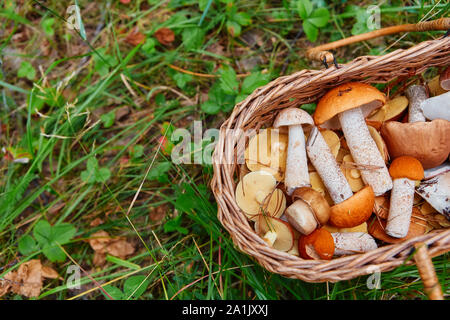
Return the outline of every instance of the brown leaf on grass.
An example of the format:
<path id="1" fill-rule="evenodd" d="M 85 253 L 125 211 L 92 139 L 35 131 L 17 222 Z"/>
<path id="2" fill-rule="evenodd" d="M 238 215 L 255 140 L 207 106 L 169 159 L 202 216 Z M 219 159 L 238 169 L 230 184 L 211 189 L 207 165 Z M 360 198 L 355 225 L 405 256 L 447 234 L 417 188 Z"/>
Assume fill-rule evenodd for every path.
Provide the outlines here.
<path id="1" fill-rule="evenodd" d="M 151 221 L 155 222 L 159 222 L 164 219 L 165 216 L 167 211 L 168 211 L 168 206 L 164 205 L 153 208 L 150 209 L 149 217 Z"/>
<path id="2" fill-rule="evenodd" d="M 90 222 L 90 226 L 93 227 L 95 227 L 104 223 L 104 221 L 100 218 L 98 217 L 96 218 Z"/>
<path id="3" fill-rule="evenodd" d="M 154 35 L 157 40 L 162 44 L 165 45 L 170 45 L 175 39 L 175 35 L 173 31 L 171 29 L 167 28 L 161 28 L 157 30 Z"/>
<path id="4" fill-rule="evenodd" d="M 124 238 L 118 237 L 113 238 L 105 231 L 101 230 L 93 234 L 89 242 L 92 248 L 95 252 L 93 261 L 94 265 L 101 266 L 106 262 L 106 253 L 119 258 L 124 259 L 128 256 L 134 253 L 135 249 L 133 245 L 125 240 Z"/>
<path id="5" fill-rule="evenodd" d="M 29 297 L 38 297 L 43 285 L 43 278 L 49 278 L 54 279 L 59 278 L 58 273 L 52 268 L 42 265 L 40 259 L 33 259 L 20 265 L 17 271 L 12 271 L 4 276 L 4 280 L 0 280 L 0 297 L 7 293 L 11 292 Z"/>
<path id="6" fill-rule="evenodd" d="M 130 0 L 120 0 L 120 3 L 124 4 L 128 4 L 132 1 Z"/>
<path id="7" fill-rule="evenodd" d="M 125 39 L 126 42 L 135 46 L 139 44 L 144 42 L 146 37 L 145 36 L 145 35 L 140 32 L 139 31 L 137 27 L 136 27 L 131 30 L 131 31 L 127 36 Z"/>

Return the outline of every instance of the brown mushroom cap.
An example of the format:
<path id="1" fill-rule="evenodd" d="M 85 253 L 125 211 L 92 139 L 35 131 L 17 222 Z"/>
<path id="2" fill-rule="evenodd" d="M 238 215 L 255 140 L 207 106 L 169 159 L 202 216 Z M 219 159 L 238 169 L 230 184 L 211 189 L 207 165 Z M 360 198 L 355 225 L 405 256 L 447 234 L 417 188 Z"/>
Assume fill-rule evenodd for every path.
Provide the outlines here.
<path id="1" fill-rule="evenodd" d="M 286 108 L 281 111 L 276 118 L 273 124 L 274 127 L 277 128 L 284 126 L 301 125 L 303 124 L 312 125 L 315 123 L 309 113 L 303 110 L 298 108 L 290 107 L 291 108 Z"/>
<path id="2" fill-rule="evenodd" d="M 321 225 L 325 225 L 328 221 L 330 217 L 330 207 L 327 201 L 323 195 L 319 192 L 309 187 L 301 187 L 303 188 L 298 188 L 293 192 L 292 196 L 292 200 L 295 201 L 299 198 L 309 205 L 317 221 Z"/>
<path id="3" fill-rule="evenodd" d="M 389 169 L 389 172 L 393 179 L 403 178 L 407 178 L 411 180 L 422 180 L 424 176 L 424 170 L 422 164 L 416 159 L 412 157 L 408 156 L 402 156 L 393 160 Z"/>
<path id="4" fill-rule="evenodd" d="M 344 228 L 350 228 L 359 225 L 368 220 L 372 212 L 374 206 L 374 202 L 375 196 L 372 187 L 368 185 L 364 188 L 355 194 L 351 197 L 344 201 L 331 207 L 331 211 L 330 220 L 331 224 L 337 227 Z"/>
<path id="5" fill-rule="evenodd" d="M 421 162 L 424 169 L 434 168 L 440 165 L 449 157 L 450 149 L 450 121 L 440 119 L 436 119 L 430 122 L 424 122 L 404 123 L 393 121 L 384 122 L 381 128 L 381 134 L 388 148 L 389 154 L 393 159 L 401 156 L 410 156 L 415 158 Z"/>
<path id="6" fill-rule="evenodd" d="M 376 109 L 382 107 L 386 101 L 386 96 L 374 87 L 368 84 L 356 82 L 350 82 L 334 88 L 325 94 L 320 100 L 313 115 L 315 124 L 319 126 L 328 121 L 330 128 L 339 128 L 340 126 L 335 116 L 344 111 L 359 107 L 362 109 L 364 117 L 366 117 Z"/>
<path id="7" fill-rule="evenodd" d="M 313 211 L 307 203 L 302 200 L 296 200 L 287 208 L 284 215 L 292 226 L 303 235 L 307 235 L 314 231 L 317 227 L 317 222 Z"/>

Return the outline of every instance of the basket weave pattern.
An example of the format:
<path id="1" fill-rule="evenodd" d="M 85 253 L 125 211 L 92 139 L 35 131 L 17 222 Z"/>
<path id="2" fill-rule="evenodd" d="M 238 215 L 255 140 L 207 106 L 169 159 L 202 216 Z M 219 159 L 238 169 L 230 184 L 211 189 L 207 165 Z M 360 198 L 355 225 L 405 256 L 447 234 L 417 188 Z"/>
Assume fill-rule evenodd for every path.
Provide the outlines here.
<path id="1" fill-rule="evenodd" d="M 383 56 L 365 56 L 357 58 L 337 69 L 333 67 L 323 70 L 303 70 L 288 76 L 280 77 L 255 91 L 243 101 L 236 105 L 231 115 L 221 126 L 219 139 L 213 157 L 214 175 L 211 186 L 218 205 L 218 219 L 230 234 L 234 243 L 240 250 L 256 259 L 258 263 L 270 271 L 291 278 L 299 279 L 310 282 L 338 281 L 347 280 L 378 271 L 382 272 L 391 270 L 403 264 L 414 264 L 413 260 L 406 261 L 414 249 L 414 244 L 422 242 L 427 244 L 430 257 L 434 257 L 450 251 L 450 228 L 435 230 L 424 235 L 396 244 L 383 246 L 370 252 L 337 258 L 328 261 L 320 260 L 306 260 L 271 248 L 257 235 L 236 203 L 235 196 L 235 189 L 239 176 L 239 166 L 235 160 L 243 158 L 246 143 L 244 135 L 235 129 L 247 130 L 252 129 L 257 130 L 264 126 L 270 126 L 280 109 L 316 101 L 330 89 L 346 82 L 355 81 L 370 83 L 387 83 L 399 77 L 410 77 L 423 72 L 430 67 L 438 67 L 450 64 L 450 37 L 423 42 L 407 50 L 397 50 Z"/>

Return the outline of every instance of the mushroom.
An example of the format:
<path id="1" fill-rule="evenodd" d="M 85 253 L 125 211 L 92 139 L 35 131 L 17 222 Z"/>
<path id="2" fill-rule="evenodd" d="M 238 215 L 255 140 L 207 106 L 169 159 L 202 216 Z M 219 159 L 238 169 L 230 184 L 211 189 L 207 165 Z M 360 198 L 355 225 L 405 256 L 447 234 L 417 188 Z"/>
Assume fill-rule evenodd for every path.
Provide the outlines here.
<path id="1" fill-rule="evenodd" d="M 427 84 L 427 86 L 431 96 L 437 96 L 444 93 L 448 91 L 441 87 L 440 82 L 440 77 L 438 74 L 437 76 L 430 80 Z"/>
<path id="2" fill-rule="evenodd" d="M 352 189 L 338 165 L 334 156 L 322 135 L 315 125 L 311 130 L 306 145 L 306 149 L 310 160 L 320 176 L 334 203 L 339 203 L 347 199 L 353 195 Z"/>
<path id="3" fill-rule="evenodd" d="M 274 122 L 274 127 L 278 128 L 283 126 L 287 126 L 289 131 L 288 138 L 288 146 L 285 177 L 284 183 L 288 194 L 291 195 L 293 191 L 297 188 L 305 186 L 310 186 L 308 169 L 305 145 L 305 136 L 301 125 L 313 125 L 313 120 L 307 112 L 301 109 L 295 108 L 286 108 L 280 112 Z"/>
<path id="4" fill-rule="evenodd" d="M 254 220 L 258 214 L 264 213 L 270 216 L 280 217 L 284 210 L 286 205 L 286 200 L 284 194 L 280 189 L 276 189 L 276 181 L 273 175 L 264 171 L 256 171 L 246 174 L 238 184 L 235 192 L 236 202 L 239 207 L 245 214 L 249 220 Z"/>
<path id="5" fill-rule="evenodd" d="M 287 154 L 288 136 L 282 133 L 277 129 L 271 128 L 260 130 L 259 133 L 251 138 L 245 152 L 246 166 L 252 171 L 258 171 L 262 170 L 273 174 L 277 181 L 282 181 L 284 178 L 285 167 Z"/>
<path id="6" fill-rule="evenodd" d="M 368 232 L 375 238 L 388 243 L 399 243 L 411 238 L 421 235 L 425 233 L 427 228 L 426 219 L 419 209 L 413 206 L 408 232 L 406 236 L 402 238 L 397 238 L 389 236 L 385 231 L 386 227 L 386 220 L 375 217 L 369 221 L 369 227 Z"/>
<path id="7" fill-rule="evenodd" d="M 425 118 L 430 120 L 439 119 L 444 119 L 450 121 L 450 90 L 449 92 L 427 99 L 421 102 L 420 107 Z"/>
<path id="8" fill-rule="evenodd" d="M 323 228 L 320 228 L 308 235 L 300 237 L 298 243 L 298 251 L 301 258 L 306 259 L 311 259 L 320 260 L 318 259 L 330 260 L 333 256 L 335 248 L 334 240 L 330 232 Z"/>
<path id="9" fill-rule="evenodd" d="M 368 117 L 367 120 L 372 121 L 379 121 L 381 122 L 391 120 L 397 120 L 401 115 L 407 108 L 409 103 L 408 99 L 404 96 L 399 96 L 387 101 L 385 105 L 379 109 L 376 113 Z"/>
<path id="10" fill-rule="evenodd" d="M 258 215 L 257 222 L 255 225 L 256 232 L 260 235 L 267 244 L 277 250 L 285 252 L 290 251 L 294 244 L 294 232 L 291 226 L 286 222 L 280 219 L 267 216 L 263 215 Z"/>
<path id="11" fill-rule="evenodd" d="M 450 162 L 445 162 L 439 166 L 432 168 L 424 170 L 424 180 L 427 180 L 437 176 L 446 172 L 450 171 Z"/>
<path id="12" fill-rule="evenodd" d="M 335 247 L 334 256 L 351 255 L 351 254 L 368 252 L 377 249 L 378 247 L 373 237 L 367 233 L 363 232 L 347 232 L 345 233 L 341 232 L 336 233 L 330 233 L 333 238 Z"/>
<path id="13" fill-rule="evenodd" d="M 417 189 L 417 193 L 419 193 L 423 198 L 426 201 L 435 209 L 441 214 L 443 214 L 450 221 L 450 171 L 447 171 L 430 179 L 425 180 L 421 183 Z"/>
<path id="14" fill-rule="evenodd" d="M 381 195 L 392 188 L 392 182 L 384 161 L 366 125 L 365 118 L 374 110 L 381 107 L 385 103 L 386 99 L 384 95 L 374 87 L 364 83 L 349 83 L 339 86 L 331 90 L 320 99 L 314 114 L 314 120 L 317 125 L 336 127 L 341 127 L 351 153 L 357 164 L 376 166 L 379 169 L 365 170 L 362 173 L 362 178 L 366 184 L 370 185 L 376 195 Z"/>
<path id="15" fill-rule="evenodd" d="M 409 101 L 408 122 L 412 123 L 414 122 L 425 121 L 425 117 L 421 107 L 421 103 L 427 99 L 428 97 L 427 91 L 425 87 L 420 85 L 410 85 L 405 92 L 405 93 Z"/>
<path id="16" fill-rule="evenodd" d="M 330 232 L 332 233 L 339 232 L 343 232 L 341 233 L 348 232 L 363 232 L 367 233 L 368 231 L 367 222 L 365 222 L 357 226 L 350 228 L 340 228 L 330 225 L 325 225 L 324 228 Z"/>
<path id="17" fill-rule="evenodd" d="M 389 171 L 393 179 L 393 187 L 390 200 L 390 205 L 385 233 L 396 238 L 404 238 L 408 233 L 413 205 L 414 192 L 416 180 L 422 180 L 424 176 L 424 172 L 421 162 L 414 158 L 407 156 L 403 156 L 395 159 L 391 164 Z"/>
<path id="18" fill-rule="evenodd" d="M 391 158 L 396 158 L 400 156 L 411 156 L 419 160 L 425 169 L 433 168 L 438 166 L 444 162 L 448 157 L 450 152 L 450 121 L 439 119 L 428 122 L 404 123 L 394 121 L 390 121 L 383 123 L 381 130 L 381 134 L 388 148 L 389 154 Z"/>
<path id="19" fill-rule="evenodd" d="M 321 193 L 309 187 L 303 187 L 295 190 L 292 195 L 293 203 L 286 210 L 284 215 L 290 224 L 303 235 L 308 235 L 316 229 L 318 225 L 324 225 L 328 220 L 330 216 L 330 208 L 328 203 Z"/>
<path id="20" fill-rule="evenodd" d="M 345 201 L 335 205 L 331 207 L 330 216 L 330 223 L 335 226 L 341 228 L 349 228 L 357 226 L 368 220 L 372 212 L 374 205 L 374 201 L 375 197 L 371 186 L 367 186 L 361 190 Z"/>
<path id="21" fill-rule="evenodd" d="M 450 89 L 450 66 L 448 66 L 439 77 L 439 82 L 442 89 L 449 91 Z"/>

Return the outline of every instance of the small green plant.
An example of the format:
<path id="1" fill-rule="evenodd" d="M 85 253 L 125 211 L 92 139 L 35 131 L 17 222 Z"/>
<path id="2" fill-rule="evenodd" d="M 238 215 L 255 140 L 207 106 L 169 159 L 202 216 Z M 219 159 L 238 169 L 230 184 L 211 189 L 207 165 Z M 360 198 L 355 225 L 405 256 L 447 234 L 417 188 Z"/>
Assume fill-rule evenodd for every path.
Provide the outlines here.
<path id="1" fill-rule="evenodd" d="M 20 78 L 24 78 L 25 77 L 31 81 L 35 79 L 36 75 L 36 71 L 30 62 L 26 61 L 22 61 L 20 66 L 17 72 L 17 76 Z"/>
<path id="2" fill-rule="evenodd" d="M 76 228 L 70 223 L 63 223 L 53 226 L 48 222 L 44 220 L 40 220 L 34 227 L 33 232 L 34 239 L 31 235 L 25 235 L 20 239 L 18 244 L 19 252 L 24 255 L 29 255 L 40 250 L 51 262 L 62 262 L 66 260 L 65 252 L 59 247 L 69 242 L 74 236 L 76 232 Z"/>
<path id="3" fill-rule="evenodd" d="M 81 172 L 81 178 L 84 182 L 89 183 L 94 183 L 98 182 L 101 183 L 105 182 L 110 178 L 111 174 L 110 170 L 106 167 L 100 168 L 97 159 L 93 157 L 92 157 L 87 160 L 87 166 L 85 171 Z"/>
<path id="4" fill-rule="evenodd" d="M 146 290 L 150 282 L 144 275 L 137 275 L 129 277 L 124 283 L 123 286 L 123 290 L 121 290 L 115 286 L 109 285 L 104 286 L 104 290 L 115 300 L 123 300 L 130 299 L 135 300 L 139 298 Z M 106 299 L 110 299 L 110 298 L 105 295 Z"/>
<path id="5" fill-rule="evenodd" d="M 303 21 L 302 25 L 305 33 L 307 37 L 311 42 L 315 42 L 317 40 L 319 29 L 326 26 L 330 18 L 330 14 L 328 9 L 324 7 L 313 9 L 313 4 L 308 0 L 297 0 L 297 10 L 300 16 Z"/>
<path id="6" fill-rule="evenodd" d="M 235 104 L 243 100 L 257 88 L 268 83 L 270 79 L 270 75 L 259 72 L 252 73 L 244 79 L 241 86 L 234 69 L 227 65 L 225 65 L 218 71 L 219 79 L 212 86 L 208 93 L 208 100 L 201 105 L 201 109 L 208 114 L 218 114 L 220 111 L 227 112 L 231 111 Z"/>

